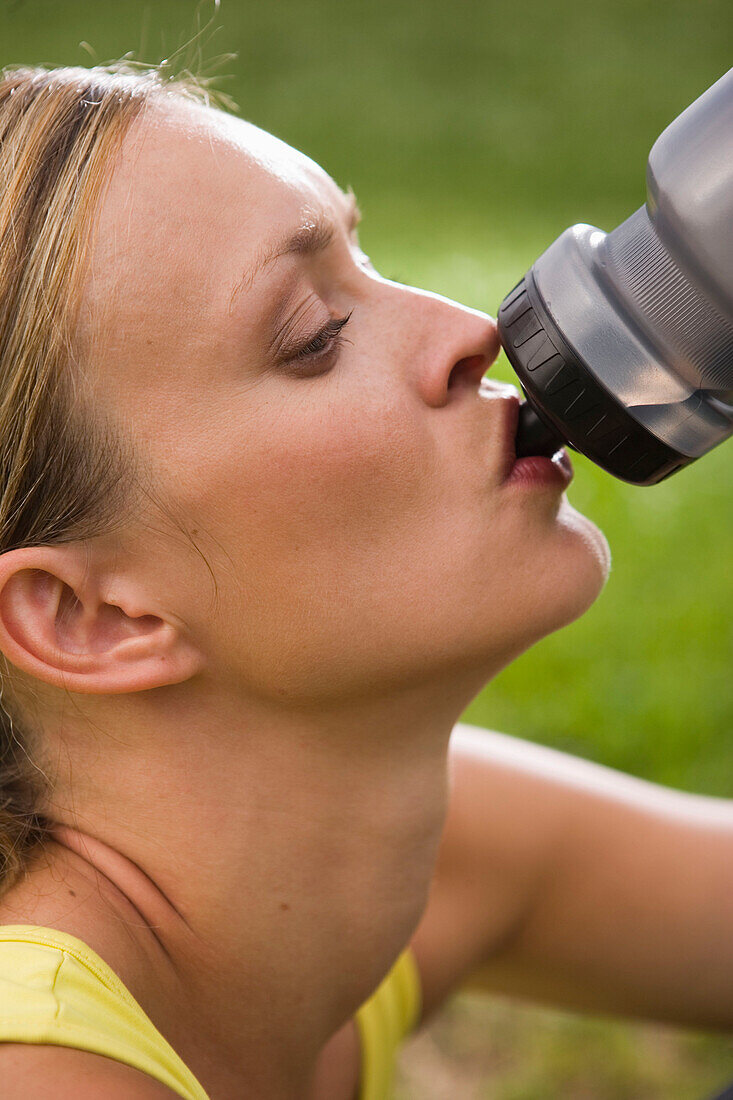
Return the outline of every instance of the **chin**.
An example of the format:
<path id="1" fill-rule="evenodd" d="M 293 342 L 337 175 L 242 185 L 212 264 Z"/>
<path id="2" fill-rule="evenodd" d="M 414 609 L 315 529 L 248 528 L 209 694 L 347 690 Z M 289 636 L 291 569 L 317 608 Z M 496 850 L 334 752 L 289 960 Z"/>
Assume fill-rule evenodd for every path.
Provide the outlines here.
<path id="1" fill-rule="evenodd" d="M 507 572 L 503 592 L 492 591 L 486 619 L 477 615 L 476 624 L 487 628 L 479 636 L 482 674 L 489 672 L 484 682 L 543 638 L 572 623 L 590 608 L 601 592 L 609 575 L 611 560 L 607 539 L 594 523 L 563 499 L 553 518 L 551 531 L 546 527 L 530 540 L 524 538 L 523 551 L 515 556 L 512 568 Z"/>
<path id="2" fill-rule="evenodd" d="M 604 587 L 610 571 L 611 559 L 608 543 L 604 535 L 594 523 L 570 505 L 564 497 L 553 521 L 553 529 L 548 543 L 537 545 L 530 559 L 526 560 L 514 596 L 512 614 L 514 621 L 521 629 L 522 649 L 528 648 L 544 637 L 575 621 L 591 607 Z"/>
<path id="3" fill-rule="evenodd" d="M 603 532 L 587 517 L 578 511 L 564 498 L 556 520 L 560 527 L 562 552 L 565 562 L 563 571 L 570 582 L 566 587 L 567 604 L 566 614 L 562 626 L 581 616 L 595 601 L 605 585 L 611 569 L 611 556 L 609 544 Z"/>
<path id="4" fill-rule="evenodd" d="M 584 543 L 590 560 L 594 563 L 599 585 L 598 592 L 602 589 L 608 577 L 611 566 L 611 554 L 608 542 L 604 534 L 589 518 L 578 511 L 564 498 L 559 518 L 564 525 L 568 529 Z"/>

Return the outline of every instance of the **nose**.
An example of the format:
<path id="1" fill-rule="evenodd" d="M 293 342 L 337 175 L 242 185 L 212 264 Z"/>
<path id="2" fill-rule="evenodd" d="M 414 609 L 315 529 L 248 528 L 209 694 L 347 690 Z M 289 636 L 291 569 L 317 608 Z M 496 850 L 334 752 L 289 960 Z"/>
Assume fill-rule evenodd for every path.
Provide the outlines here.
<path id="1" fill-rule="evenodd" d="M 453 304 L 449 302 L 450 312 L 439 312 L 432 318 L 423 348 L 422 362 L 419 367 L 418 384 L 423 400 L 432 407 L 443 407 L 468 389 L 476 391 L 482 378 L 498 356 L 501 347 L 496 321 L 488 315 Z"/>

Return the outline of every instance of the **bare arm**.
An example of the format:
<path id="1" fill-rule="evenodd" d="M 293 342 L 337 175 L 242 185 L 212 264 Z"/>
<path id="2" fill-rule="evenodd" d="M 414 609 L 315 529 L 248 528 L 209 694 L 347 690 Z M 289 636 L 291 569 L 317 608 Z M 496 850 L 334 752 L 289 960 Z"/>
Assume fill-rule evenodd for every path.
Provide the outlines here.
<path id="1" fill-rule="evenodd" d="M 75 1048 L 54 1045 L 12 1042 L 0 1044 L 0 1095 L 6 1100 L 73 1100 L 172 1100 L 177 1095 L 162 1083 L 133 1067 L 95 1053 Z"/>
<path id="2" fill-rule="evenodd" d="M 426 1016 L 457 986 L 514 994 L 570 1008 L 639 1016 L 704 1027 L 733 1028 L 733 802 L 677 792 L 507 736 L 459 725 L 450 740 L 451 798 L 428 907 L 412 942 L 423 977 Z"/>

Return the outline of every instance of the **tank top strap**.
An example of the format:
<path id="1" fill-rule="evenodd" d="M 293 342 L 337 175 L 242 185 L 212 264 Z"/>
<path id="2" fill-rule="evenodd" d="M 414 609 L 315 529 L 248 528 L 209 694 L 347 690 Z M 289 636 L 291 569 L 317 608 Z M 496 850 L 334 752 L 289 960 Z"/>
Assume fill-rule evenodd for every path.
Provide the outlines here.
<path id="1" fill-rule="evenodd" d="M 402 953 L 377 989 L 358 1011 L 355 1017 L 361 1041 L 362 1055 L 359 1100 L 388 1100 L 391 1094 L 397 1050 L 401 1042 L 417 1025 L 421 1012 L 421 993 L 419 972 L 413 951 L 408 947 Z"/>
<path id="2" fill-rule="evenodd" d="M 126 1063 L 160 1081 L 186 1100 L 209 1100 L 206 1092 L 113 971 L 95 952 L 75 936 L 42 926 L 24 925 L 0 925 L 0 1041 L 63 1045 L 86 1050 Z M 410 947 L 405 949 L 377 989 L 354 1015 L 362 1050 L 359 1100 L 389 1100 L 397 1048 L 419 1021 L 421 1002 L 419 971 Z"/>
<path id="3" fill-rule="evenodd" d="M 110 967 L 84 943 L 71 935 L 41 926 L 21 925 L 0 925 L 0 1041 L 52 1044 L 87 1050 L 123 1062 L 157 1079 L 186 1100 L 208 1100 L 206 1092 Z"/>

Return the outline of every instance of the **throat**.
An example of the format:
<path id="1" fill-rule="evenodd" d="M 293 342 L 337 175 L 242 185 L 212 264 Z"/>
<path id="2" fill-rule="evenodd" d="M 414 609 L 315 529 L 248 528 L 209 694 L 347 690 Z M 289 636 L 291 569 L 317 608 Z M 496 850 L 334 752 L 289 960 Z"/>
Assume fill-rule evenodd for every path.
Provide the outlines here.
<path id="1" fill-rule="evenodd" d="M 269 738 L 237 761 L 230 744 L 201 754 L 201 774 L 192 782 L 189 757 L 159 739 L 161 758 L 136 771 L 138 786 L 129 793 L 123 789 L 111 811 L 108 796 L 83 806 L 84 833 L 68 821 L 56 827 L 52 848 L 57 870 L 40 881 L 42 902 L 6 922 L 45 924 L 80 938 L 110 965 L 175 1051 L 210 1094 L 238 1095 L 245 1080 L 255 1095 L 301 1100 L 306 1082 L 317 1088 L 322 1074 L 343 1073 L 343 1094 L 357 1080 L 359 1047 L 353 1020 L 407 946 L 425 908 L 447 805 L 447 728 L 428 758 L 404 744 L 363 745 L 359 760 L 346 742 L 327 758 L 320 746 Z"/>

